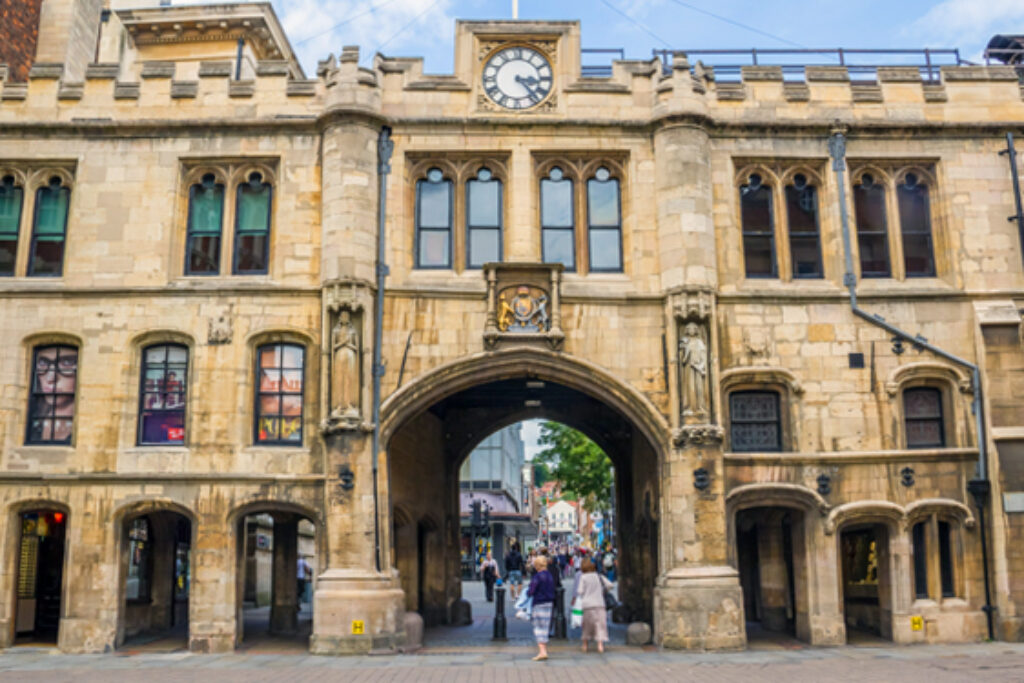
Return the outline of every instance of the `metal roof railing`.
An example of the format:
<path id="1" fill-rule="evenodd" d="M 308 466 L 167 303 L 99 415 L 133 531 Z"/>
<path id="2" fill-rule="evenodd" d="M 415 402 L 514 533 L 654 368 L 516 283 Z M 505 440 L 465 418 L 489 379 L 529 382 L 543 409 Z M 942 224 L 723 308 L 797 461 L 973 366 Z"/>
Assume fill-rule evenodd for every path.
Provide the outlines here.
<path id="1" fill-rule="evenodd" d="M 742 50 L 712 49 L 651 50 L 654 56 L 661 59 L 665 73 L 671 72 L 672 54 L 676 52 L 685 53 L 693 66 L 698 59 L 706 66 L 713 67 L 716 81 L 740 81 L 743 66 L 780 66 L 785 80 L 804 80 L 805 68 L 809 66 L 846 66 L 853 81 L 876 81 L 879 67 L 906 67 L 917 68 L 925 82 L 938 82 L 941 66 L 957 66 L 972 63 L 961 58 L 959 49 L 848 49 L 844 48 L 826 49 L 753 49 Z"/>
<path id="2" fill-rule="evenodd" d="M 581 54 L 581 76 L 587 78 L 609 78 L 612 74 L 612 61 L 625 59 L 625 53 L 623 48 L 584 48 L 580 50 Z M 599 55 L 603 58 L 600 63 L 587 63 L 586 56 L 595 56 Z M 604 56 L 611 55 L 610 59 Z"/>

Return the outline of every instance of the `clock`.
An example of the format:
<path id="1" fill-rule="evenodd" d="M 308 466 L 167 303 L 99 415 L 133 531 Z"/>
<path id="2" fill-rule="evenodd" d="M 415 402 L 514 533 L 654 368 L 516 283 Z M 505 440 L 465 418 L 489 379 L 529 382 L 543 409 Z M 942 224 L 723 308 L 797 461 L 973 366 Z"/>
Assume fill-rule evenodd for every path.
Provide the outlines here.
<path id="1" fill-rule="evenodd" d="M 524 110 L 535 106 L 545 100 L 551 91 L 553 76 L 552 68 L 547 58 L 537 50 L 527 46 L 512 46 L 500 49 L 491 55 L 484 65 L 482 76 L 482 84 L 487 97 L 496 104 L 510 110 Z"/>

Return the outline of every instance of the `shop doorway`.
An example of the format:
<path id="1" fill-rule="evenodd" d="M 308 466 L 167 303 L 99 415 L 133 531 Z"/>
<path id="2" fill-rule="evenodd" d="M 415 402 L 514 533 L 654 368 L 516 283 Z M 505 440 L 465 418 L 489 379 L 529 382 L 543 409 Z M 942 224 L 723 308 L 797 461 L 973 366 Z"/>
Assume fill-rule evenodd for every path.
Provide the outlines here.
<path id="1" fill-rule="evenodd" d="M 869 640 L 880 637 L 888 640 L 892 638 L 892 621 L 889 541 L 888 528 L 880 523 L 845 527 L 840 535 L 840 549 L 843 595 L 843 607 L 848 641 Z"/>
<path id="2" fill-rule="evenodd" d="M 238 584 L 236 645 L 239 649 L 256 650 L 263 648 L 301 652 L 307 651 L 313 618 L 313 596 L 318 569 L 316 526 L 310 519 L 297 512 L 275 510 L 250 512 L 239 519 L 237 528 L 238 544 Z"/>
<path id="3" fill-rule="evenodd" d="M 123 573 L 121 617 L 118 638 L 118 646 L 155 651 L 172 651 L 186 649 L 188 645 L 189 604 L 191 580 L 192 522 L 185 515 L 169 510 L 156 510 L 127 517 L 124 522 L 121 547 Z"/>
<path id="4" fill-rule="evenodd" d="M 63 511 L 44 509 L 20 513 L 20 535 L 16 592 L 16 612 L 15 627 L 16 643 L 57 643 L 62 612 L 62 599 L 67 515 Z"/>

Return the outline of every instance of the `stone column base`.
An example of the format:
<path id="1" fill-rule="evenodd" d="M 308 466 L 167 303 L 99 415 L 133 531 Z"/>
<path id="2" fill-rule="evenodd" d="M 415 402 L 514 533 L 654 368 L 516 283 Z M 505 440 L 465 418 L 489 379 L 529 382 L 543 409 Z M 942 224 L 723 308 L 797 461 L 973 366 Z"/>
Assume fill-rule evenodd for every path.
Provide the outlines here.
<path id="1" fill-rule="evenodd" d="M 361 570 L 329 569 L 319 577 L 314 597 L 314 621 L 309 650 L 315 654 L 365 654 L 371 651 L 398 651 L 405 646 L 404 618 L 405 614 L 405 596 L 399 585 L 397 573 L 385 574 Z"/>
<path id="2" fill-rule="evenodd" d="M 733 650 L 746 648 L 746 639 L 742 592 L 737 571 L 727 566 L 683 567 L 673 569 L 659 577 L 655 591 L 654 606 L 654 639 L 656 644 L 672 649 Z"/>

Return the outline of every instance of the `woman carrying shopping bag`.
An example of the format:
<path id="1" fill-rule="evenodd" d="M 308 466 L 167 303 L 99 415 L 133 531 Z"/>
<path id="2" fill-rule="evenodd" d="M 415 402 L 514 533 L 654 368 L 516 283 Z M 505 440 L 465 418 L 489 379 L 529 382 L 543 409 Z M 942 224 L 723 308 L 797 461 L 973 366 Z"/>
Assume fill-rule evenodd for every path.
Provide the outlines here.
<path id="1" fill-rule="evenodd" d="M 554 579 L 549 571 L 548 557 L 540 556 L 535 559 L 534 564 L 536 571 L 526 592 L 532 599 L 532 614 L 531 618 L 533 634 L 538 646 L 538 655 L 533 658 L 534 661 L 543 661 L 548 658 L 547 645 L 555 595 Z"/>
<path id="2" fill-rule="evenodd" d="M 612 589 L 612 585 L 606 578 L 596 571 L 594 563 L 589 559 L 585 559 L 582 563 L 581 572 L 576 581 L 574 591 L 574 608 L 582 608 L 582 651 L 587 653 L 589 640 L 596 640 L 598 653 L 604 653 L 604 645 L 608 640 L 607 615 L 605 597 L 605 592 Z"/>

